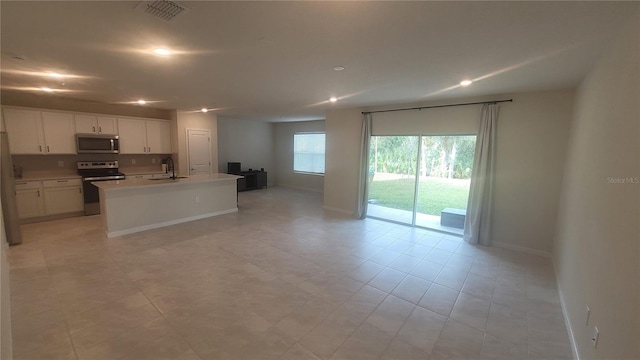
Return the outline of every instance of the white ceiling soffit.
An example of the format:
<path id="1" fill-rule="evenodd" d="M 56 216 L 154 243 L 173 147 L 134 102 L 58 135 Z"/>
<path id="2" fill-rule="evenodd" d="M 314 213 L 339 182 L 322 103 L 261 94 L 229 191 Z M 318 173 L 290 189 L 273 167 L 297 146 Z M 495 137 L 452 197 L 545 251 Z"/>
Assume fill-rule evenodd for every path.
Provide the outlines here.
<path id="1" fill-rule="evenodd" d="M 158 0 L 154 1 L 142 1 L 136 6 L 136 10 L 143 12 L 147 14 L 168 22 L 174 21 L 177 18 L 187 13 L 190 9 L 182 4 L 173 1 L 165 0 Z"/>

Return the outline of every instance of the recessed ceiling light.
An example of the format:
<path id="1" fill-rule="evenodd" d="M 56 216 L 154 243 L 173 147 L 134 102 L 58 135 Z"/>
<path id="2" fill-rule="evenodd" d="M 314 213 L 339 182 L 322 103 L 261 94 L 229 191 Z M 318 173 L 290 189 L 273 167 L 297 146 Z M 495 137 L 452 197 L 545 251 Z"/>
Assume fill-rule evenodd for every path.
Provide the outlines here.
<path id="1" fill-rule="evenodd" d="M 146 101 L 141 99 L 136 102 L 141 105 L 147 104 L 146 103 Z"/>
<path id="2" fill-rule="evenodd" d="M 338 99 L 336 97 L 332 97 L 328 100 L 333 103 L 337 102 Z"/>
<path id="3" fill-rule="evenodd" d="M 343 66 L 337 66 L 333 67 L 333 70 L 337 71 L 341 71 L 345 70 L 345 67 Z"/>
<path id="4" fill-rule="evenodd" d="M 209 111 L 208 110 L 207 108 L 203 108 L 202 107 L 201 112 L 205 113 Z"/>
<path id="5" fill-rule="evenodd" d="M 50 88 L 46 87 L 42 87 L 41 90 L 47 92 L 53 92 L 54 90 Z"/>
<path id="6" fill-rule="evenodd" d="M 460 82 L 460 85 L 463 86 L 468 86 L 473 82 L 470 80 L 464 80 Z"/>
<path id="7" fill-rule="evenodd" d="M 154 49 L 153 52 L 158 55 L 161 55 L 166 56 L 171 54 L 171 51 L 163 48 L 156 48 L 158 49 Z"/>
<path id="8" fill-rule="evenodd" d="M 58 78 L 62 78 L 63 76 L 62 74 L 55 72 L 50 72 L 47 74 L 49 77 Z"/>

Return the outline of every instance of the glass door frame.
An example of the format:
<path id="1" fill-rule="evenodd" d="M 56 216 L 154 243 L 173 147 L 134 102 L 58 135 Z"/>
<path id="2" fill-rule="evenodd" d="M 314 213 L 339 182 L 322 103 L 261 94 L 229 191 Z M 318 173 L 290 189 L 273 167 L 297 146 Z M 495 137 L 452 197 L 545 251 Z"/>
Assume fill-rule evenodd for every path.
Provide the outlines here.
<path id="1" fill-rule="evenodd" d="M 411 223 L 408 223 L 390 219 L 368 215 L 366 216 L 371 218 L 409 226 L 444 233 L 451 234 L 459 236 L 460 234 L 440 229 L 433 228 L 417 224 L 418 205 L 420 184 L 420 166 L 422 159 L 422 144 L 423 138 L 427 137 L 450 136 L 461 136 L 459 137 L 472 136 L 477 137 L 477 134 L 474 133 L 470 134 L 455 134 L 419 135 L 371 135 L 371 137 L 395 136 L 418 137 L 418 147 L 417 149 L 418 153 L 416 157 L 416 171 L 414 175 L 414 184 L 413 203 Z M 467 194 L 468 199 L 469 194 Z"/>

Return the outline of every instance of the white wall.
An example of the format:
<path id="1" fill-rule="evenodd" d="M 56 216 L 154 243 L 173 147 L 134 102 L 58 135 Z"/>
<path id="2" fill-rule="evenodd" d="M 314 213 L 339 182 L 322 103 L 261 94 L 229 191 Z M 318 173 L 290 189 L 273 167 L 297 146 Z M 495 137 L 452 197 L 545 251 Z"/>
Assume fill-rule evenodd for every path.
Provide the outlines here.
<path id="1" fill-rule="evenodd" d="M 324 188 L 324 208 L 349 214 L 354 214 L 357 200 L 358 179 L 361 127 L 361 121 L 362 117 L 360 109 L 342 109 L 327 112 L 325 122 L 326 144 Z"/>
<path id="2" fill-rule="evenodd" d="M 227 162 L 241 162 L 242 170 L 247 170 L 249 169 L 258 170 L 262 168 L 268 172 L 268 185 L 272 185 L 276 183 L 277 176 L 275 167 L 273 135 L 273 124 L 264 122 L 226 118 L 220 118 L 218 121 L 219 137 L 219 172 L 227 173 Z"/>
<path id="3" fill-rule="evenodd" d="M 174 153 L 174 158 L 176 161 L 176 165 L 181 175 L 188 175 L 189 171 L 188 167 L 187 144 L 187 129 L 201 129 L 210 131 L 211 139 L 211 167 L 213 173 L 217 172 L 218 166 L 218 137 L 217 116 L 213 113 L 191 112 L 177 111 L 175 114 L 175 120 L 172 124 L 172 147 L 174 152 L 177 150 L 177 157 Z"/>
<path id="4" fill-rule="evenodd" d="M 575 114 L 571 130 L 554 251 L 554 257 L 560 288 L 580 359 L 640 359 L 640 210 L 640 184 L 634 182 L 640 175 L 640 70 L 640 17 L 637 9 L 631 23 L 627 24 L 583 82 L 577 92 Z M 597 350 L 592 347 L 590 339 L 594 326 L 598 327 L 600 335 Z M 590 325 L 586 325 L 586 306 L 591 308 Z M 620 178 L 623 183 L 610 183 L 610 178 Z"/>
<path id="5" fill-rule="evenodd" d="M 549 254 L 552 249 L 558 202 L 561 185 L 561 175 L 564 164 L 566 144 L 572 113 L 574 92 L 570 90 L 554 91 L 497 96 L 481 99 L 458 99 L 449 103 L 482 101 L 496 99 L 513 98 L 513 103 L 502 103 L 498 122 L 498 138 L 497 169 L 494 202 L 492 237 L 495 245 L 527 250 L 532 252 Z M 327 173 L 325 177 L 324 206 L 329 209 L 336 209 L 350 214 L 354 213 L 357 196 L 357 185 L 362 109 L 343 109 L 328 112 L 326 120 L 327 148 Z M 453 133 L 467 133 L 473 123 L 477 124 L 480 114 L 480 105 L 440 109 L 431 114 L 429 109 L 414 112 L 412 119 L 403 119 L 399 127 L 401 133 L 417 133 L 410 127 L 421 125 L 415 116 L 422 117 L 423 121 L 435 120 L 439 125 L 424 125 L 424 131 L 435 133 L 445 133 L 441 116 L 446 115 L 448 109 L 452 117 L 449 121 L 460 123 L 452 125 Z M 374 114 L 374 133 L 390 132 L 390 128 L 382 128 Z"/>
<path id="6" fill-rule="evenodd" d="M 573 112 L 574 90 L 518 94 L 513 96 L 514 102 L 501 104 L 498 123 L 496 171 L 494 190 L 491 237 L 493 245 L 543 253 L 547 255 L 551 253 L 557 217 L 558 200 L 560 195 L 569 128 Z"/>
<path id="7" fill-rule="evenodd" d="M 325 132 L 325 120 L 318 121 L 274 123 L 275 152 L 277 181 L 277 185 L 298 189 L 316 192 L 323 192 L 324 188 L 324 176 L 307 174 L 294 173 L 293 168 L 294 134 L 298 132 Z"/>

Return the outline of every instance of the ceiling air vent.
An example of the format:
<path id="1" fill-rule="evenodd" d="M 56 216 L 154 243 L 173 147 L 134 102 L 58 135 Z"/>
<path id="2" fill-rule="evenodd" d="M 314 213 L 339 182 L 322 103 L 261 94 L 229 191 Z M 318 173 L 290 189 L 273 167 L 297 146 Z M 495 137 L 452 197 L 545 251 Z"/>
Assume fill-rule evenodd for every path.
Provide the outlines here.
<path id="1" fill-rule="evenodd" d="M 174 20 L 181 15 L 191 10 L 185 6 L 173 1 L 165 0 L 157 0 L 155 1 L 144 1 L 140 2 L 136 8 L 137 9 L 155 17 L 159 18 L 165 21 L 169 22 Z"/>

